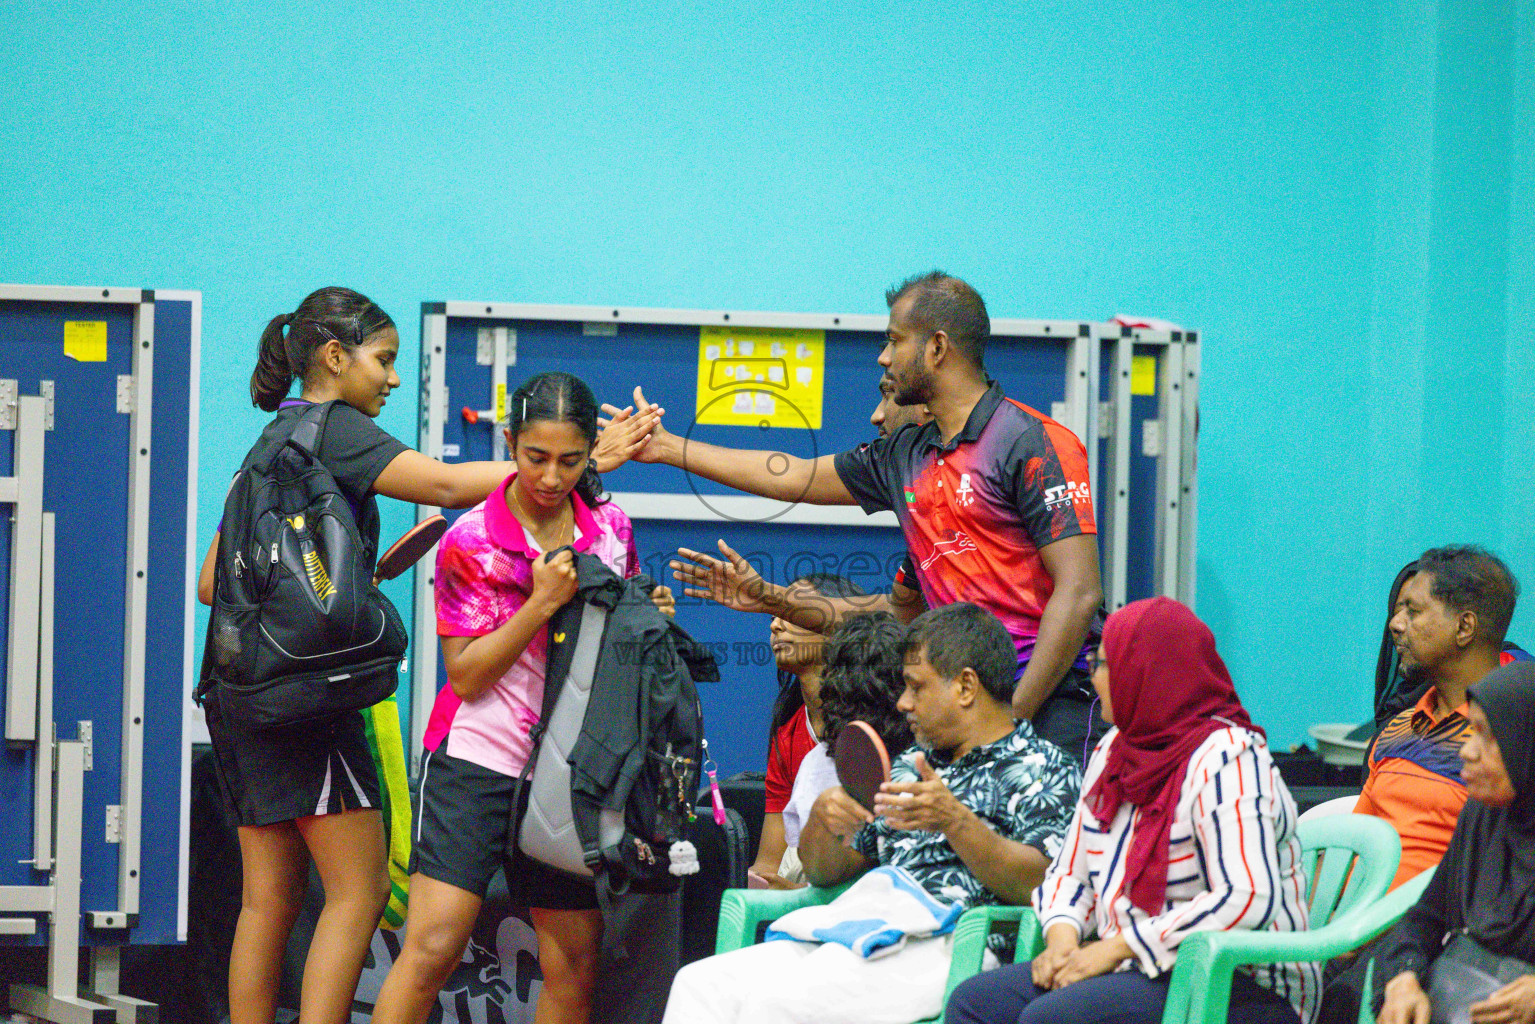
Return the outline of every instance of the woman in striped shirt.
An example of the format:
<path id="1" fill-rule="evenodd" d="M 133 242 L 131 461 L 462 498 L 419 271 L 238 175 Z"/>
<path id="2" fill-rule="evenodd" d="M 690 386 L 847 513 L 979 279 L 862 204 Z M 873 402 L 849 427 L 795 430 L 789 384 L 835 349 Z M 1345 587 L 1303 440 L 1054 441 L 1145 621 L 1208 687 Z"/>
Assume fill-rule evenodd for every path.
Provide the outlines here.
<path id="1" fill-rule="evenodd" d="M 1046 950 L 1033 961 L 978 975 L 956 990 L 946 1011 L 948 1024 L 1142 1024 L 1160 1022 L 1179 942 L 1193 931 L 1244 929 L 1287 931 L 1307 928 L 1306 886 L 1296 834 L 1296 808 L 1270 756 L 1262 730 L 1253 725 L 1239 701 L 1210 632 L 1183 604 L 1161 597 L 1133 603 L 1109 618 L 1093 669 L 1093 682 L 1112 730 L 1098 743 L 1084 779 L 1082 796 L 1062 847 L 1033 899 L 1046 935 Z M 1314 1014 L 1321 980 L 1315 964 L 1286 964 L 1238 970 L 1233 987 L 1229 1020 L 1235 1024 L 1308 1024 Z"/>

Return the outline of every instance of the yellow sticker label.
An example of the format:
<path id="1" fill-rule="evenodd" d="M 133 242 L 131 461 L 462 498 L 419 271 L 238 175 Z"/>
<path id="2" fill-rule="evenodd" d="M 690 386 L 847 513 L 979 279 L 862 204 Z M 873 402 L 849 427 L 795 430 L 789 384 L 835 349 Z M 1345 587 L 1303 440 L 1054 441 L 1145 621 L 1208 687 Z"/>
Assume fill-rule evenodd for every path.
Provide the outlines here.
<path id="1" fill-rule="evenodd" d="M 105 362 L 107 358 L 107 323 L 96 321 L 65 321 L 64 326 L 64 336 L 63 347 L 65 356 L 81 362 Z"/>
<path id="2" fill-rule="evenodd" d="M 565 639 L 565 634 L 561 632 L 554 635 L 554 639 L 556 643 L 563 643 Z"/>
<path id="3" fill-rule="evenodd" d="M 1157 360 L 1155 356 L 1138 356 L 1132 357 L 1131 380 L 1131 394 L 1141 396 L 1151 396 L 1156 394 Z"/>
<path id="4" fill-rule="evenodd" d="M 700 424 L 817 429 L 821 428 L 824 387 L 825 337 L 824 330 L 703 326 L 700 330 L 695 420 Z"/>
<path id="5" fill-rule="evenodd" d="M 507 417 L 507 385 L 503 382 L 497 382 L 495 390 L 494 417 L 497 423 L 505 421 Z"/>

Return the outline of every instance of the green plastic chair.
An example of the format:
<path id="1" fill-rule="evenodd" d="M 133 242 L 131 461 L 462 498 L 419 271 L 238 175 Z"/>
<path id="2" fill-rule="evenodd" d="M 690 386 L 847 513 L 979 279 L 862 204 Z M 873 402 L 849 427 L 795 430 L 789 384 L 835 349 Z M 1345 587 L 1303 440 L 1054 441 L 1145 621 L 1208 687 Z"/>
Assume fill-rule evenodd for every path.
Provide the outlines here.
<path id="1" fill-rule="evenodd" d="M 1371 815 L 1338 814 L 1301 823 L 1297 829 L 1307 878 L 1311 924 L 1326 923 L 1312 931 L 1283 933 L 1244 931 L 1200 932 L 1185 938 L 1180 947 L 1162 1024 L 1226 1024 L 1233 971 L 1237 965 L 1325 960 L 1355 948 L 1389 928 L 1416 899 L 1428 877 L 1407 883 L 1391 895 L 1395 916 L 1383 917 L 1384 895 L 1396 873 L 1400 858 L 1400 839 L 1391 825 Z M 1023 907 L 985 906 L 968 909 L 958 921 L 944 1003 L 958 984 L 981 971 L 987 938 L 994 930 L 1017 927 L 1015 963 L 1031 959 L 1043 949 L 1043 933 L 1034 912 Z M 757 942 L 759 927 L 796 908 L 830 902 L 848 886 L 785 891 L 727 889 L 722 904 L 716 950 L 719 954 Z"/>
<path id="2" fill-rule="evenodd" d="M 1297 827 L 1308 884 L 1311 931 L 1277 932 L 1243 930 L 1195 932 L 1180 943 L 1162 1024 L 1226 1024 L 1232 979 L 1236 966 L 1270 963 L 1322 961 L 1350 951 L 1387 929 L 1414 901 L 1422 886 L 1415 880 L 1399 888 L 1390 898 L 1401 903 L 1393 918 L 1383 919 L 1380 907 L 1400 862 L 1400 838 L 1384 820 L 1369 815 L 1340 814 L 1303 822 Z M 1019 943 L 1017 959 L 1034 957 L 1044 948 L 1042 938 L 1031 950 Z"/>
<path id="3" fill-rule="evenodd" d="M 1352 920 L 1350 929 L 1339 934 L 1342 939 L 1351 943 L 1350 949 L 1355 949 L 1383 934 L 1397 923 L 1420 897 L 1431 879 L 1437 867 L 1431 867 L 1400 886 L 1385 897 L 1363 911 Z M 1372 1005 L 1375 960 L 1372 956 L 1367 966 L 1362 990 L 1359 1017 L 1360 1024 L 1374 1024 L 1375 1018 Z"/>
<path id="4" fill-rule="evenodd" d="M 1310 930 L 1303 932 L 1264 932 L 1241 930 L 1195 933 L 1181 941 L 1162 1024 L 1226 1024 L 1234 969 L 1239 965 L 1324 961 L 1358 947 L 1361 941 L 1351 939 L 1358 919 L 1386 894 L 1400 864 L 1401 845 L 1397 831 L 1382 819 L 1369 815 L 1339 814 L 1302 823 L 1298 830 L 1308 882 Z"/>

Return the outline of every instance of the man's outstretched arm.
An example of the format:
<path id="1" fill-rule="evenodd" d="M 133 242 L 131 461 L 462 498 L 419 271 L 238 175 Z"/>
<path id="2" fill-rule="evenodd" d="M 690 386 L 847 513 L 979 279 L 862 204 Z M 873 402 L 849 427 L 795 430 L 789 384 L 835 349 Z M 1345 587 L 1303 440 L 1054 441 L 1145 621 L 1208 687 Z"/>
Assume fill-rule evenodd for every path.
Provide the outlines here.
<path id="1" fill-rule="evenodd" d="M 634 461 L 669 465 L 739 490 L 776 500 L 824 505 L 855 505 L 857 501 L 838 476 L 834 467 L 835 456 L 806 459 L 781 452 L 727 448 L 681 437 L 667 430 L 657 421 L 651 429 L 650 438 L 631 456 Z M 642 415 L 652 408 L 637 386 L 635 390 L 635 406 Z"/>
<path id="2" fill-rule="evenodd" d="M 911 615 L 902 615 L 909 607 L 896 604 L 892 595 L 876 594 L 845 597 L 827 597 L 802 588 L 773 584 L 763 578 L 749 561 L 720 539 L 717 544 L 723 558 L 687 548 L 678 549 L 679 559 L 669 562 L 675 579 L 683 583 L 685 596 L 710 600 L 735 610 L 773 615 L 815 632 L 830 635 L 850 616 L 882 611 L 890 612 L 908 621 L 921 609 L 910 609 Z"/>

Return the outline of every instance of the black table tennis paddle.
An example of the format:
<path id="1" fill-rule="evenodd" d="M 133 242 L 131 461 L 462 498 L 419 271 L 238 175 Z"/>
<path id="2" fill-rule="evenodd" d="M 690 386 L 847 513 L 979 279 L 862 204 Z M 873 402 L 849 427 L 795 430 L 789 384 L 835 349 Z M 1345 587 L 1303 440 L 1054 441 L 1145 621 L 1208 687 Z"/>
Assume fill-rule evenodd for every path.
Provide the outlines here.
<path id="1" fill-rule="evenodd" d="M 838 736 L 833 754 L 833 759 L 839 780 L 848 793 L 863 806 L 872 812 L 875 796 L 881 785 L 890 779 L 891 763 L 887 749 L 876 730 L 867 723 L 855 720 L 846 724 Z"/>
<path id="2" fill-rule="evenodd" d="M 378 561 L 374 576 L 375 584 L 381 581 L 393 579 L 415 564 L 441 537 L 448 527 L 447 521 L 441 514 L 431 516 L 410 529 L 391 546 Z"/>

